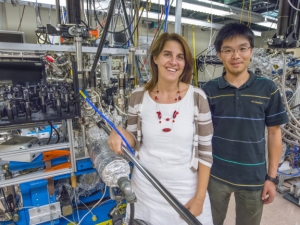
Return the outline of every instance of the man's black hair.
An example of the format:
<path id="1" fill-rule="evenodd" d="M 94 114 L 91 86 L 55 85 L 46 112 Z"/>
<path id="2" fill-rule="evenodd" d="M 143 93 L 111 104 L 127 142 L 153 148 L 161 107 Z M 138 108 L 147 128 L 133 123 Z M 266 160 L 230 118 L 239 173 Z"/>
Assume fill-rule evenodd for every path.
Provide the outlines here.
<path id="1" fill-rule="evenodd" d="M 220 52 L 224 40 L 226 40 L 239 36 L 244 37 L 249 41 L 251 49 L 252 48 L 254 48 L 254 34 L 252 30 L 250 28 L 243 24 L 239 23 L 230 23 L 225 25 L 224 25 L 218 33 L 218 34 L 214 42 L 214 45 L 217 52 Z"/>

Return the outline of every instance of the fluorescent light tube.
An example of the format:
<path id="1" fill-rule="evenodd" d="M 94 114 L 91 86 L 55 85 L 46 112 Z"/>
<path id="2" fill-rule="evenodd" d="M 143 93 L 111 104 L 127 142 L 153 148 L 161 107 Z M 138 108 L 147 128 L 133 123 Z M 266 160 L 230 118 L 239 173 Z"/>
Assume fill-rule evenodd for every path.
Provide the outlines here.
<path id="1" fill-rule="evenodd" d="M 230 10 L 228 7 L 228 11 L 217 9 L 215 9 L 210 7 L 200 6 L 202 5 L 191 4 L 186 2 L 182 2 L 182 9 L 185 9 L 199 12 L 216 15 L 221 16 L 231 15 L 233 14 Z M 164 1 L 155 0 L 151 0 L 151 3 L 160 4 L 160 5 L 164 5 Z M 175 0 L 171 6 L 176 7 L 176 2 Z M 145 3 L 145 0 L 141 0 L 144 1 Z"/>
<path id="2" fill-rule="evenodd" d="M 19 0 L 19 3 L 25 2 L 29 2 L 36 3 L 36 2 L 40 4 L 55 5 L 56 5 L 56 4 L 55 0 L 36 0 L 38 1 L 34 0 Z M 66 6 L 66 0 L 60 0 L 60 5 L 62 6 Z"/>
<path id="3" fill-rule="evenodd" d="M 277 24 L 278 23 L 274 22 L 273 23 L 268 21 L 264 21 L 264 22 L 255 23 L 255 24 L 266 27 L 274 29 L 277 29 Z"/>

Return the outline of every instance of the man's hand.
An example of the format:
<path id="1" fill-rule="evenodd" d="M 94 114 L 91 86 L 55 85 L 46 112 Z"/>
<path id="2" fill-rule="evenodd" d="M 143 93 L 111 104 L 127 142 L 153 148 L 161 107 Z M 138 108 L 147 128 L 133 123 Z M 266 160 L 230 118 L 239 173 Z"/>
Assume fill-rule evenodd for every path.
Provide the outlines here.
<path id="1" fill-rule="evenodd" d="M 264 184 L 264 186 L 262 194 L 262 199 L 265 205 L 266 204 L 272 203 L 276 194 L 276 185 L 272 182 L 268 180 L 266 180 Z"/>
<path id="2" fill-rule="evenodd" d="M 203 209 L 204 199 L 198 199 L 195 197 L 194 197 L 188 201 L 185 205 L 186 208 L 196 217 L 200 215 L 201 214 L 202 214 Z"/>

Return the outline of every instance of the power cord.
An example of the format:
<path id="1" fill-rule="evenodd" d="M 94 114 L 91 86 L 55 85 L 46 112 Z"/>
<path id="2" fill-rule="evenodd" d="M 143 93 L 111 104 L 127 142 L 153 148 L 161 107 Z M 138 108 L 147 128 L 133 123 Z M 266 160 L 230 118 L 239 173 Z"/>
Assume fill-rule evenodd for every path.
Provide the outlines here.
<path id="1" fill-rule="evenodd" d="M 50 126 L 50 130 L 51 128 L 49 138 L 46 144 L 46 145 L 50 145 L 49 144 L 51 140 L 53 131 L 53 127 L 51 121 L 48 121 L 48 122 Z"/>
<path id="2" fill-rule="evenodd" d="M 107 185 L 105 185 L 104 191 L 102 196 L 98 202 L 92 207 L 88 213 L 86 213 L 78 223 L 77 225 L 80 225 L 86 216 L 90 213 L 91 213 L 94 208 L 101 202 L 104 197 L 106 193 L 107 187 Z"/>
<path id="3" fill-rule="evenodd" d="M 126 44 L 127 46 L 127 44 L 131 39 L 135 32 L 138 26 L 139 22 L 141 18 L 145 8 L 143 7 L 142 11 L 139 17 L 136 25 L 131 35 L 128 39 L 121 47 L 124 47 Z"/>

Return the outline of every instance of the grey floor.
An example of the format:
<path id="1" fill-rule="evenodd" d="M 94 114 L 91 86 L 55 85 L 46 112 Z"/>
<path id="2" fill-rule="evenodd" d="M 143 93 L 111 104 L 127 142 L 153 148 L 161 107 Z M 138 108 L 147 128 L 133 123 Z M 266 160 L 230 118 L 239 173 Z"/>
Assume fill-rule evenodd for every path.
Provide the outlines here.
<path id="1" fill-rule="evenodd" d="M 283 198 L 281 194 L 277 192 L 274 202 L 270 204 L 264 206 L 264 209 L 262 218 L 261 225 L 300 225 L 300 207 L 295 204 L 290 202 Z M 224 225 L 235 225 L 235 203 L 233 194 L 230 200 L 230 201 L 226 219 L 224 223 Z M 286 187 L 290 185 L 286 183 Z"/>

